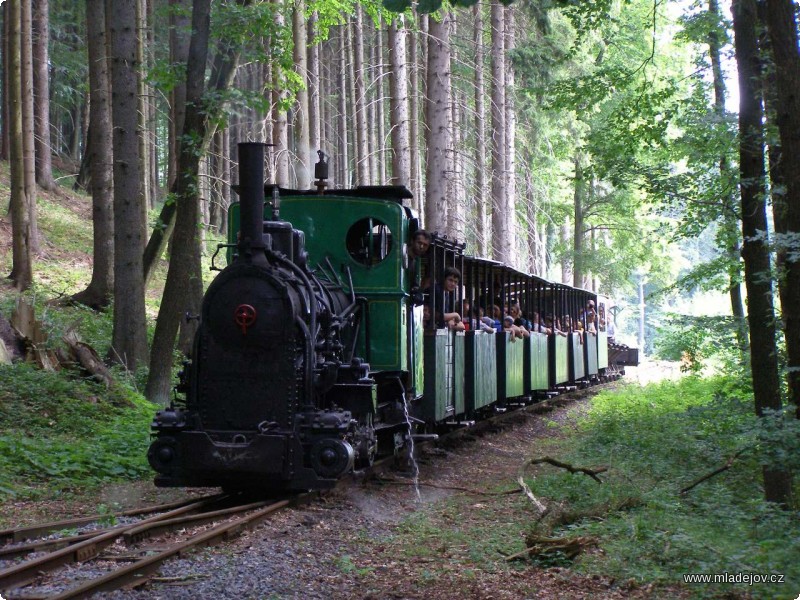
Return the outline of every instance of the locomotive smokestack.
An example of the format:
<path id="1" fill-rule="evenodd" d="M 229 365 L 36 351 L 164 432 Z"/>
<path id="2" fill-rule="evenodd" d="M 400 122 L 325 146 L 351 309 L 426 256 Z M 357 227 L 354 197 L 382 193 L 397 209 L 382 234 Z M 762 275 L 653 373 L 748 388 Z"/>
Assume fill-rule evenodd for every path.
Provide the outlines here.
<path id="1" fill-rule="evenodd" d="M 239 251 L 239 257 L 251 257 L 252 262 L 266 262 L 264 251 L 265 247 L 263 230 L 264 194 L 265 169 L 264 164 L 266 144 L 254 142 L 238 143 L 239 166 L 240 228 Z"/>

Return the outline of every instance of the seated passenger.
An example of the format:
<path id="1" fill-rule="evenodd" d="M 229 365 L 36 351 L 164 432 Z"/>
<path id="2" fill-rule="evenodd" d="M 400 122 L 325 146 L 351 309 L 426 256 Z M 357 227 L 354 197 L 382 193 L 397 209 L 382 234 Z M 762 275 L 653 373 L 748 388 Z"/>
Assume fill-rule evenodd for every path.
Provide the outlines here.
<path id="1" fill-rule="evenodd" d="M 472 312 L 470 302 L 467 298 L 462 301 L 462 311 L 461 313 L 464 317 L 462 321 L 467 331 L 475 329 L 472 325 L 472 320 L 470 316 Z"/>
<path id="2" fill-rule="evenodd" d="M 477 316 L 480 330 L 489 333 L 495 333 L 497 330 L 494 319 L 485 315 L 484 307 L 478 306 L 477 309 Z"/>
<path id="3" fill-rule="evenodd" d="M 595 334 L 597 333 L 597 329 L 595 324 L 596 316 L 595 312 L 592 310 L 587 313 L 586 321 L 587 319 L 587 324 L 586 328 L 587 332 Z"/>
<path id="4" fill-rule="evenodd" d="M 566 337 L 567 333 L 563 330 L 560 322 L 558 318 L 553 319 L 552 317 L 548 317 L 547 325 L 551 328 L 554 333 L 561 336 Z"/>
<path id="5" fill-rule="evenodd" d="M 492 315 L 494 322 L 494 328 L 499 331 L 503 327 L 502 318 L 502 313 L 499 305 L 495 304 L 492 307 Z"/>
<path id="6" fill-rule="evenodd" d="M 523 328 L 518 326 L 514 324 L 513 318 L 509 315 L 504 317 L 503 324 L 503 331 L 510 332 L 513 336 L 512 341 L 525 337 L 529 337 L 529 332 Z"/>
<path id="7" fill-rule="evenodd" d="M 519 303 L 513 303 L 510 308 L 509 314 L 514 320 L 515 325 L 519 327 L 523 327 L 527 331 L 531 331 L 531 324 L 528 320 L 524 318 Z"/>
<path id="8" fill-rule="evenodd" d="M 434 296 L 433 301 L 436 317 L 436 328 L 442 328 L 447 327 L 452 330 L 464 332 L 465 328 L 460 315 L 455 309 L 456 303 L 455 293 L 459 285 L 461 276 L 460 271 L 453 267 L 447 267 L 444 272 L 444 285 L 434 284 L 432 292 Z"/>
<path id="9" fill-rule="evenodd" d="M 428 252 L 432 239 L 429 233 L 422 229 L 418 229 L 413 235 L 409 247 L 409 279 L 411 286 L 411 300 L 413 304 L 417 306 L 425 302 L 421 291 L 429 287 L 429 280 L 420 282 L 422 271 L 421 258 Z"/>
<path id="10" fill-rule="evenodd" d="M 533 312 L 532 326 L 531 331 L 548 334 L 552 333 L 551 329 L 547 327 L 541 322 L 539 312 Z"/>
<path id="11" fill-rule="evenodd" d="M 516 326 L 513 323 L 513 319 L 509 316 L 505 316 L 503 320 L 503 331 L 511 334 L 511 341 L 515 342 L 518 338 Z"/>

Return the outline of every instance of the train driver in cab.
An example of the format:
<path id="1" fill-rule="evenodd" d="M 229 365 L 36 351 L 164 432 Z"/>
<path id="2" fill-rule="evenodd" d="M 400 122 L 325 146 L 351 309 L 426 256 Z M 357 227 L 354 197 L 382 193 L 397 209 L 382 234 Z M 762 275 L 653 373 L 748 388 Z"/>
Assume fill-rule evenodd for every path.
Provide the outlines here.
<path id="1" fill-rule="evenodd" d="M 425 229 L 417 229 L 413 234 L 409 250 L 411 260 L 412 259 L 420 258 L 427 254 L 427 253 L 432 241 L 431 236 Z"/>
<path id="2" fill-rule="evenodd" d="M 427 254 L 431 244 L 432 240 L 430 233 L 423 229 L 417 229 L 412 236 L 409 246 L 409 261 L 408 265 L 410 270 L 411 296 L 413 304 L 418 306 L 423 303 L 420 280 L 422 271 L 421 258 Z"/>

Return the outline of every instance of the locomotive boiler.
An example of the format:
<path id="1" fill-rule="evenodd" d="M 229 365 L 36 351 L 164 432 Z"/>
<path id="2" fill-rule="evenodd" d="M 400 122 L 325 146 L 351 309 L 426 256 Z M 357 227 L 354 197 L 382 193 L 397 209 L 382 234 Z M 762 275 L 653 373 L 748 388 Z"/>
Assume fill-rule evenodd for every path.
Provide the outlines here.
<path id="1" fill-rule="evenodd" d="M 159 486 L 221 486 L 228 489 L 254 489 L 284 491 L 327 488 L 357 464 L 370 463 L 378 446 L 373 423 L 377 391 L 367 363 L 355 355 L 361 320 L 360 302 L 350 281 L 331 280 L 309 268 L 304 233 L 280 218 L 280 198 L 276 187 L 270 197 L 272 218 L 265 221 L 264 143 L 239 143 L 240 232 L 231 263 L 216 276 L 205 294 L 193 351 L 183 370 L 179 387 L 186 399 L 158 412 L 152 426 L 154 438 L 147 455 Z"/>

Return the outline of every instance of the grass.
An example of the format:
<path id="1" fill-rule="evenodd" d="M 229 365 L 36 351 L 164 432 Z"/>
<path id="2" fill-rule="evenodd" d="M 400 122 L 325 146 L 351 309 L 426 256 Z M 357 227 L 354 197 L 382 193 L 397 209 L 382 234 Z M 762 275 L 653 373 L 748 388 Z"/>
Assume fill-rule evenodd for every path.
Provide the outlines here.
<path id="1" fill-rule="evenodd" d="M 570 533 L 600 537 L 604 553 L 587 555 L 576 566 L 581 570 L 644 581 L 679 582 L 683 573 L 761 572 L 785 574 L 788 583 L 781 585 L 762 585 L 755 591 L 729 585 L 731 591 L 752 591 L 760 597 L 783 598 L 800 589 L 800 568 L 796 541 L 800 534 L 800 524 L 795 513 L 783 511 L 763 502 L 760 481 L 762 450 L 750 399 L 718 393 L 726 384 L 725 380 L 688 377 L 676 383 L 665 383 L 641 389 L 631 386 L 616 394 L 604 393 L 597 397 L 575 436 L 552 444 L 567 460 L 608 464 L 613 467 L 601 487 L 586 479 L 545 474 L 535 480 L 536 489 L 548 497 L 566 499 L 577 511 L 608 500 L 633 497 L 641 501 L 638 508 L 609 514 L 606 519 L 581 521 L 570 527 Z M 678 490 L 724 463 L 736 450 L 753 446 L 730 470 L 704 482 L 682 497 Z M 721 588 L 696 592 L 716 594 Z"/>
<path id="2" fill-rule="evenodd" d="M 27 364 L 0 365 L 0 499 L 17 498 L 31 498 L 59 494 L 71 488 L 96 485 L 110 481 L 142 478 L 150 471 L 145 457 L 149 438 L 149 424 L 156 408 L 125 385 L 115 384 L 109 391 L 99 384 L 71 376 L 64 372 L 49 373 Z"/>

